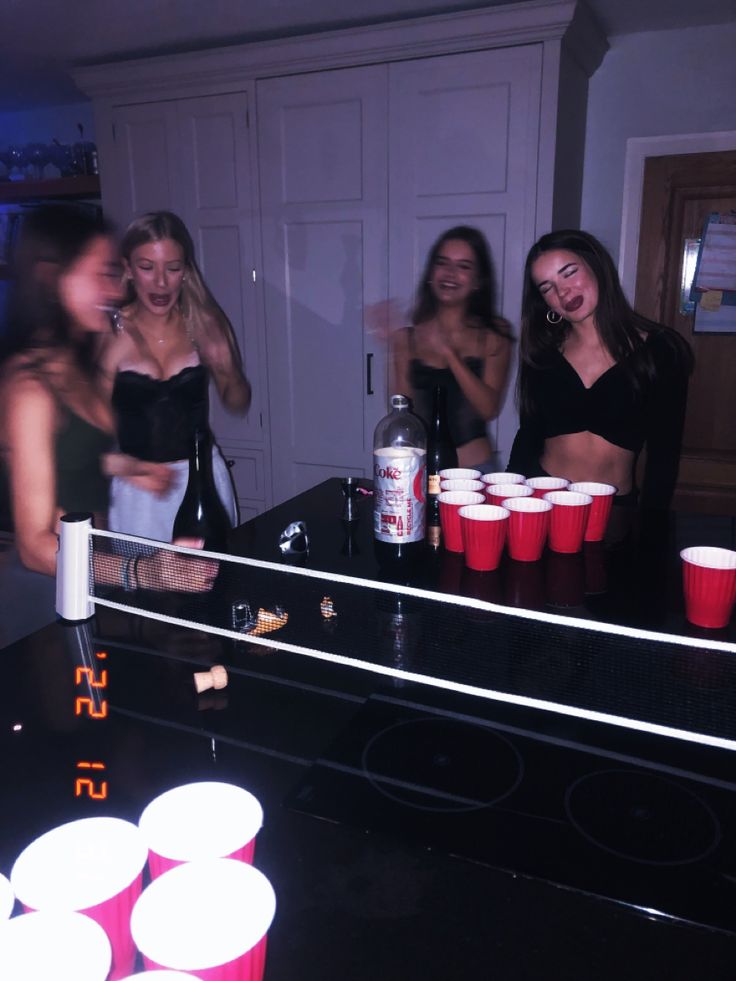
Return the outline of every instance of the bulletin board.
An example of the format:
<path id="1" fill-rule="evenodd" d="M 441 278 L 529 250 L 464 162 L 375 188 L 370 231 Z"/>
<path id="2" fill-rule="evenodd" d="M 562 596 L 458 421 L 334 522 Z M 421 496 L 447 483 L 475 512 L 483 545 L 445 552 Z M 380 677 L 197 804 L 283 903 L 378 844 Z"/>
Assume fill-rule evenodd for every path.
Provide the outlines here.
<path id="1" fill-rule="evenodd" d="M 700 245 L 693 281 L 690 292 L 690 298 L 695 304 L 694 333 L 736 333 L 736 211 L 726 214 L 711 213 L 707 218 Z"/>

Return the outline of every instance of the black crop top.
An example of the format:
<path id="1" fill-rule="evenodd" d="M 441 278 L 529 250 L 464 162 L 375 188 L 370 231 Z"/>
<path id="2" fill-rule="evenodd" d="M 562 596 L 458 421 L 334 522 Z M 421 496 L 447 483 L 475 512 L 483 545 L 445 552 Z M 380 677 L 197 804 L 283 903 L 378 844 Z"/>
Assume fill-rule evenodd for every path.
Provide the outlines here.
<path id="1" fill-rule="evenodd" d="M 614 364 L 587 389 L 573 367 L 560 352 L 554 352 L 544 366 L 521 366 L 536 410 L 532 415 L 524 417 L 511 454 L 509 469 L 531 475 L 535 468 L 539 471 L 545 440 L 560 435 L 582 432 L 590 432 L 637 455 L 646 443 L 647 462 L 642 491 L 642 503 L 646 506 L 658 502 L 666 507 L 669 503 L 676 481 L 687 395 L 688 376 L 677 351 L 660 332 L 652 331 L 647 337 L 645 344 L 654 369 L 654 379 L 636 391 L 624 364 Z"/>
<path id="2" fill-rule="evenodd" d="M 208 381 L 207 372 L 203 364 L 185 368 L 169 379 L 162 380 L 131 370 L 123 370 L 116 374 L 111 401 L 117 418 L 118 442 L 122 452 L 146 461 L 167 462 L 188 458 L 192 431 L 199 426 L 207 426 L 208 412 Z"/>
<path id="3" fill-rule="evenodd" d="M 432 419 L 434 390 L 439 385 L 447 391 L 447 420 L 451 436 L 456 447 L 460 447 L 475 439 L 486 436 L 486 427 L 484 422 L 469 403 L 450 369 L 432 367 L 415 358 L 410 362 L 410 379 L 414 395 L 413 411 L 422 418 L 429 428 Z M 463 363 L 477 376 L 482 378 L 483 358 L 465 358 Z"/>

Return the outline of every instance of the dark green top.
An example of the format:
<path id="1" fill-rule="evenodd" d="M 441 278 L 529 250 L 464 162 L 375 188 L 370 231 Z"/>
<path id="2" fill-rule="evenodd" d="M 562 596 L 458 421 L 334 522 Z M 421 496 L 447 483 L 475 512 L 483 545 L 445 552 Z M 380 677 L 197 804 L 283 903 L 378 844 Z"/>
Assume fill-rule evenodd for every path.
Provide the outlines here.
<path id="1" fill-rule="evenodd" d="M 101 455 L 110 451 L 113 445 L 113 437 L 76 414 L 66 407 L 62 407 L 63 418 L 61 427 L 56 435 L 55 444 L 56 495 L 58 507 L 67 512 L 78 511 L 107 512 L 109 498 L 109 482 L 101 470 Z"/>

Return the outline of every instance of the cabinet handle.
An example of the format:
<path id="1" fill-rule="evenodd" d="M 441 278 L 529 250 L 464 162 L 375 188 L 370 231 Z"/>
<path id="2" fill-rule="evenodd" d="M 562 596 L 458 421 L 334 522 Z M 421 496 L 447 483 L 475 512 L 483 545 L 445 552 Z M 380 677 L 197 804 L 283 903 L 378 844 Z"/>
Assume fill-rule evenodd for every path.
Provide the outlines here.
<path id="1" fill-rule="evenodd" d="M 231 469 L 235 466 L 235 459 L 226 459 L 225 461 L 228 468 Z"/>
<path id="2" fill-rule="evenodd" d="M 373 353 L 366 354 L 366 395 L 374 395 L 372 381 L 372 367 Z"/>

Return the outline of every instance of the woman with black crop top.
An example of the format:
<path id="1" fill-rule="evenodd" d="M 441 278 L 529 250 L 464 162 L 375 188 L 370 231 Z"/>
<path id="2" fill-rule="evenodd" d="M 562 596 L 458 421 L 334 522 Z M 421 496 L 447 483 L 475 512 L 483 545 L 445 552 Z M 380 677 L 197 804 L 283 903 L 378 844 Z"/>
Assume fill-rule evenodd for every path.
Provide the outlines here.
<path id="1" fill-rule="evenodd" d="M 211 377 L 227 410 L 244 414 L 250 403 L 250 386 L 243 374 L 238 351 L 229 322 L 206 287 L 195 261 L 192 239 L 182 221 L 169 211 L 144 215 L 130 225 L 123 238 L 122 249 L 129 299 L 118 320 L 119 330 L 104 359 L 117 426 L 119 452 L 107 457 L 106 470 L 113 478 L 111 491 L 110 528 L 167 542 L 171 539 L 174 519 L 186 489 L 189 453 L 194 429 L 208 425 L 208 390 Z M 230 475 L 218 448 L 213 452 L 213 470 L 216 486 L 233 525 L 237 519 L 237 508 Z"/>
<path id="2" fill-rule="evenodd" d="M 486 425 L 499 414 L 507 379 L 511 348 L 510 326 L 496 314 L 494 307 L 493 278 L 489 250 L 485 238 L 476 228 L 457 226 L 443 233 L 431 248 L 418 290 L 411 326 L 397 330 L 393 336 L 393 369 L 392 390 L 406 394 L 412 399 L 414 411 L 430 425 L 433 393 L 438 384 L 446 389 L 449 430 L 457 449 L 459 465 L 487 471 L 497 469 Z"/>
<path id="3" fill-rule="evenodd" d="M 547 474 L 575 481 L 599 481 L 617 486 L 619 502 L 633 502 L 637 496 L 634 471 L 640 451 L 647 450 L 640 502 L 645 508 L 666 509 L 671 501 L 677 477 L 688 387 L 693 360 L 689 346 L 675 331 L 639 316 L 626 301 L 611 257 L 594 237 L 582 231 L 557 231 L 544 236 L 532 247 L 526 262 L 522 305 L 521 364 L 518 384 L 521 424 L 509 461 L 509 470 L 530 476 Z"/>

